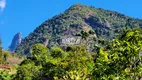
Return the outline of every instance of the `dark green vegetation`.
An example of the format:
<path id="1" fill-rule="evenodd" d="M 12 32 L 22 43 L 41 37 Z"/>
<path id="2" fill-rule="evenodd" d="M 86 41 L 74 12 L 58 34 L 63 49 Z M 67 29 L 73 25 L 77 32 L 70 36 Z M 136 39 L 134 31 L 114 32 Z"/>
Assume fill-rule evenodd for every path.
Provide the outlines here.
<path id="1" fill-rule="evenodd" d="M 38 27 L 23 40 L 20 46 L 16 49 L 16 53 L 19 55 L 30 55 L 28 54 L 32 45 L 37 43 L 41 43 L 45 45 L 49 48 L 50 48 L 56 45 L 62 45 L 59 41 L 61 40 L 63 36 L 69 36 L 73 37 L 80 36 L 85 40 L 80 41 L 84 44 L 86 44 L 88 51 L 95 51 L 96 46 L 101 46 L 103 45 L 98 42 L 105 40 L 111 40 L 115 38 L 118 33 L 122 32 L 122 29 L 125 28 L 131 28 L 142 27 L 142 20 L 129 17 L 122 14 L 118 13 L 114 11 L 105 10 L 100 8 L 96 8 L 78 4 L 71 6 L 70 8 L 63 13 L 56 16 L 48 20 L 43 23 Z M 69 38 L 68 40 L 70 40 Z"/>
<path id="2" fill-rule="evenodd" d="M 18 69 L 16 78 L 20 80 L 40 80 L 44 79 L 47 80 L 51 80 L 56 79 L 54 80 L 63 79 L 67 79 L 65 80 L 74 79 L 85 79 L 89 78 L 89 75 L 91 75 L 91 71 L 93 70 L 93 59 L 90 54 L 89 56 L 88 54 L 85 48 L 86 47 L 79 46 L 81 47 L 74 47 L 76 46 L 70 47 L 68 47 L 65 52 L 62 48 L 56 47 L 52 48 L 50 52 L 48 50 L 45 46 L 40 44 L 35 44 L 37 45 L 33 45 L 32 48 L 31 53 L 32 57 L 28 58 L 21 63 L 19 68 Z"/>
<path id="3" fill-rule="evenodd" d="M 100 9 L 95 8 L 77 4 L 78 5 L 74 5 L 63 13 L 52 18 L 46 21 L 41 25 L 35 29 L 32 33 L 23 40 L 21 44 L 16 51 L 18 55 L 27 55 L 23 61 L 14 68 L 16 68 L 15 73 L 9 73 L 11 70 L 4 69 L 0 70 L 0 79 L 5 80 L 140 80 L 142 77 L 142 28 L 142 20 L 131 18 L 122 14 L 112 11 Z M 6 53 L 10 53 L 6 51 L 2 51 L 2 48 L 0 47 L 0 55 L 1 64 L 8 64 L 7 62 L 8 58 Z M 14 57 L 10 60 L 13 61 Z M 13 64 L 15 63 L 11 63 L 11 65 Z"/>
<path id="4" fill-rule="evenodd" d="M 121 35 L 120 34 L 118 39 L 113 39 L 115 40 L 110 41 L 109 45 L 102 47 L 100 47 L 98 51 L 95 55 L 91 55 L 86 49 L 86 47 L 82 46 L 72 46 L 68 47 L 65 49 L 63 49 L 59 47 L 55 47 L 51 49 L 49 49 L 45 46 L 41 44 L 36 44 L 32 45 L 32 47 L 30 51 L 31 56 L 22 61 L 22 63 L 17 67 L 17 71 L 16 73 L 11 75 L 12 76 L 7 75 L 5 80 L 7 79 L 18 80 L 140 80 L 142 77 L 142 66 L 141 62 L 142 58 L 139 54 L 142 50 L 142 31 L 139 29 L 131 29 L 129 30 L 124 30 L 122 34 Z M 1 74 L 4 75 L 6 74 Z"/>

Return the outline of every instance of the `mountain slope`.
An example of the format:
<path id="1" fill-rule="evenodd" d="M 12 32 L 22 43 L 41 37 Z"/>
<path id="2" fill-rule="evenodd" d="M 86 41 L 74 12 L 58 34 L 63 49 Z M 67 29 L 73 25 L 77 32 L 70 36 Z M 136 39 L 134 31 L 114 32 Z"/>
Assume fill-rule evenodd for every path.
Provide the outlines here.
<path id="1" fill-rule="evenodd" d="M 79 4 L 76 4 L 72 6 L 67 10 L 63 13 L 56 16 L 48 20 L 43 23 L 38 27 L 23 40 L 21 44 L 17 47 L 16 52 L 17 54 L 22 55 L 29 53 L 30 48 L 32 44 L 41 43 L 50 48 L 53 46 L 58 45 L 68 46 L 69 45 L 81 45 L 77 43 L 83 43 L 87 44 L 87 45 L 90 50 L 94 48 L 94 46 L 97 42 L 94 40 L 98 39 L 110 39 L 116 38 L 116 34 L 120 33 L 124 27 L 131 28 L 138 27 L 142 27 L 142 20 L 138 19 L 135 19 L 113 11 L 105 10 L 104 9 L 91 7 Z M 65 44 L 68 43 L 70 44 Z"/>

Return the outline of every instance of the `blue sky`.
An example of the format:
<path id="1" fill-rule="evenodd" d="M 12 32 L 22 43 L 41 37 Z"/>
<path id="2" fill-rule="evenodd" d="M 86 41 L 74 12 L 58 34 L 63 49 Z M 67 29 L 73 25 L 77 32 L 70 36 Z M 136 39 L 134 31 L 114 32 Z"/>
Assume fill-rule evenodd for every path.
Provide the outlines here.
<path id="1" fill-rule="evenodd" d="M 21 32 L 23 36 L 24 37 L 28 35 L 31 32 L 43 22 L 48 19 L 51 18 L 56 15 L 63 12 L 67 9 L 72 5 L 77 3 L 94 6 L 94 7 L 107 9 L 116 11 L 132 17 L 139 18 L 141 18 L 142 20 L 142 4 L 141 6 L 142 0 L 0 0 L 0 37 L 1 37 L 3 42 L 2 46 L 3 46 L 5 50 L 10 44 L 14 35 L 18 32 Z"/>

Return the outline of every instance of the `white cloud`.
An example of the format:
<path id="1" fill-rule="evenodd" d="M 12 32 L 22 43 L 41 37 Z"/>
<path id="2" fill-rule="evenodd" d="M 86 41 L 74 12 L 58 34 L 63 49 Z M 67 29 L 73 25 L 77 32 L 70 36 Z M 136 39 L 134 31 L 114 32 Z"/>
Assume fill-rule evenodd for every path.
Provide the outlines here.
<path id="1" fill-rule="evenodd" d="M 0 9 L 2 12 L 5 7 L 6 5 L 6 0 L 0 0 Z"/>

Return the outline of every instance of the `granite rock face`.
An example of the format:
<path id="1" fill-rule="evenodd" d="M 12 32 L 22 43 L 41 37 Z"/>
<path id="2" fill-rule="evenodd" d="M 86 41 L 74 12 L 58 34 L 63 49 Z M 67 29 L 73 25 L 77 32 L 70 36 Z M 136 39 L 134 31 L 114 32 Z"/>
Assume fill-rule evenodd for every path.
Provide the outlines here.
<path id="1" fill-rule="evenodd" d="M 59 44 L 63 46 L 67 46 L 76 45 L 81 45 L 81 39 L 83 38 L 76 36 L 65 36 L 61 38 Z"/>
<path id="2" fill-rule="evenodd" d="M 9 47 L 9 51 L 14 52 L 17 47 L 21 44 L 22 38 L 22 34 L 20 32 L 16 34 L 13 38 L 11 45 Z"/>

